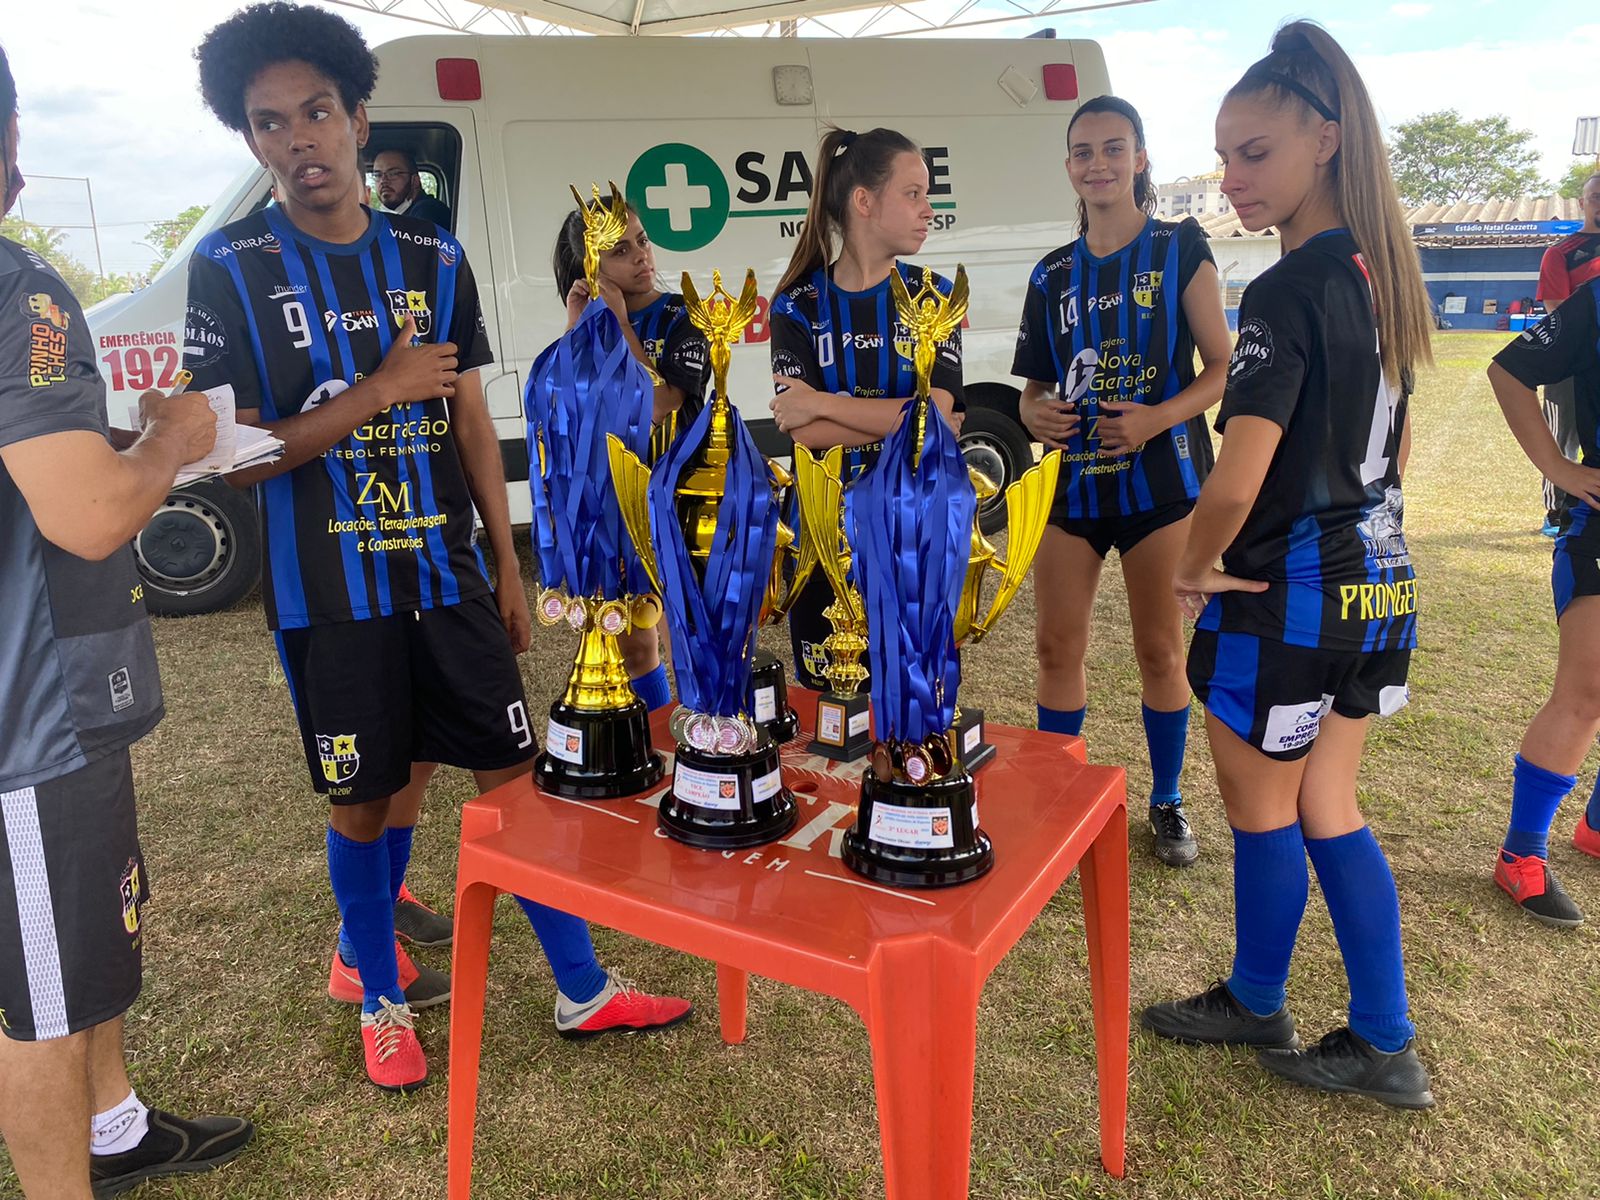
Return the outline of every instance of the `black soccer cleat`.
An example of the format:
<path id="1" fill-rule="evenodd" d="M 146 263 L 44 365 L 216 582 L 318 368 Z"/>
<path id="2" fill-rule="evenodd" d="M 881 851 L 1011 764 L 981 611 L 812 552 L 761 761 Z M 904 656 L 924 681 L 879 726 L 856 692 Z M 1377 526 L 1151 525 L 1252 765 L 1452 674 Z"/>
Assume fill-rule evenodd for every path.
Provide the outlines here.
<path id="1" fill-rule="evenodd" d="M 1218 982 L 1209 990 L 1189 998 L 1147 1007 L 1141 1017 L 1141 1026 L 1159 1036 L 1187 1044 L 1214 1044 L 1292 1050 L 1300 1044 L 1294 1020 L 1285 1006 L 1269 1016 L 1258 1016 L 1238 1002 L 1224 982 Z"/>
<path id="2" fill-rule="evenodd" d="M 1192 866 L 1198 858 L 1198 846 L 1180 803 L 1158 803 L 1149 807 L 1149 820 L 1154 837 L 1154 853 L 1156 858 L 1167 866 L 1179 868 Z"/>
<path id="3" fill-rule="evenodd" d="M 1292 1083 L 1326 1092 L 1362 1095 L 1402 1109 L 1428 1109 L 1435 1105 L 1429 1073 L 1416 1054 L 1414 1037 L 1399 1052 L 1383 1052 L 1345 1026 L 1325 1035 L 1314 1047 L 1302 1050 L 1263 1049 L 1257 1057 L 1266 1070 Z"/>
<path id="4" fill-rule="evenodd" d="M 418 901 L 406 885 L 402 884 L 399 897 L 394 906 L 394 920 L 397 937 L 418 947 L 430 948 L 450 945 L 453 937 L 453 921 Z"/>
<path id="5" fill-rule="evenodd" d="M 255 1133 L 252 1123 L 242 1118 L 214 1116 L 188 1120 L 152 1107 L 148 1112 L 148 1131 L 135 1148 L 118 1154 L 90 1157 L 91 1186 L 96 1200 L 118 1195 L 149 1179 L 167 1175 L 207 1172 L 228 1162 L 242 1152 Z"/>

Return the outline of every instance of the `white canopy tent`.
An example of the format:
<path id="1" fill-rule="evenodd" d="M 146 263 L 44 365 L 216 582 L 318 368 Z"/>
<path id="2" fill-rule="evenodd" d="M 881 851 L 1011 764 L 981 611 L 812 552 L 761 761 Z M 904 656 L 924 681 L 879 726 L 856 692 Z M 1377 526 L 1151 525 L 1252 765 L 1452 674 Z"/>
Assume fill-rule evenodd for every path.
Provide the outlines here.
<path id="1" fill-rule="evenodd" d="M 860 0 L 721 0 L 327 0 L 340 6 L 462 32 L 539 35 L 578 33 L 644 36 L 715 34 L 743 36 L 897 36 L 958 30 L 1147 3 L 1151 0 L 905 0 L 899 3 L 862 4 Z"/>

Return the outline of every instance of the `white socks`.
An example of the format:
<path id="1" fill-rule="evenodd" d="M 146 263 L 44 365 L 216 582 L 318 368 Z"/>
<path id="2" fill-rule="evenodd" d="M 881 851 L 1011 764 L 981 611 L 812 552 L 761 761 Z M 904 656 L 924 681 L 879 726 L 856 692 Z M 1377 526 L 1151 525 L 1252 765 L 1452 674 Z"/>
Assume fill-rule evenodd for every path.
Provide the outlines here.
<path id="1" fill-rule="evenodd" d="M 103 1156 L 121 1153 L 134 1149 L 142 1140 L 148 1129 L 148 1109 L 138 1098 L 135 1091 L 131 1090 L 126 1098 L 105 1112 L 97 1114 L 91 1120 L 91 1155 Z"/>

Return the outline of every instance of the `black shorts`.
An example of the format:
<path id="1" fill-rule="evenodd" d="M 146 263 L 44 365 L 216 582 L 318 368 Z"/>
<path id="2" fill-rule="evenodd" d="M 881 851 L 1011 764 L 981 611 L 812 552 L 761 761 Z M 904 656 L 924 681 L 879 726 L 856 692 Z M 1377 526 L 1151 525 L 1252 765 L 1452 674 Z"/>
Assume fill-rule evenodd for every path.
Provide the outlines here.
<path id="1" fill-rule="evenodd" d="M 498 770 L 531 760 L 537 751 L 516 660 L 492 595 L 483 595 L 454 605 L 417 612 L 279 631 L 277 639 L 315 790 L 335 804 L 355 804 L 391 796 L 408 784 L 412 763 L 437 762 L 479 771 Z"/>
<path id="2" fill-rule="evenodd" d="M 1300 647 L 1246 633 L 1225 633 L 1196 629 L 1187 660 L 1189 685 L 1208 711 L 1249 745 L 1274 759 L 1291 762 L 1308 754 L 1318 733 L 1322 717 L 1331 712 L 1350 719 L 1397 713 L 1410 700 L 1406 681 L 1411 650 L 1403 649 L 1366 653 Z"/>
<path id="3" fill-rule="evenodd" d="M 1196 502 L 1187 499 L 1139 513 L 1091 518 L 1066 517 L 1059 506 L 1052 510 L 1050 523 L 1068 534 L 1085 540 L 1100 558 L 1104 559 L 1114 546 L 1120 555 L 1125 555 L 1147 537 L 1165 527 L 1182 520 L 1192 512 Z"/>
<path id="4" fill-rule="evenodd" d="M 1553 599 L 1558 623 L 1572 599 L 1600 594 L 1600 522 L 1595 511 L 1582 502 L 1574 500 L 1562 520 L 1562 526 L 1553 551 L 1552 580 Z"/>
<path id="5" fill-rule="evenodd" d="M 68 775 L 0 796 L 0 1030 L 15 1040 L 41 1041 L 66 1037 L 122 1015 L 141 991 L 142 919 L 149 889 L 138 837 L 130 758 L 125 748 Z"/>

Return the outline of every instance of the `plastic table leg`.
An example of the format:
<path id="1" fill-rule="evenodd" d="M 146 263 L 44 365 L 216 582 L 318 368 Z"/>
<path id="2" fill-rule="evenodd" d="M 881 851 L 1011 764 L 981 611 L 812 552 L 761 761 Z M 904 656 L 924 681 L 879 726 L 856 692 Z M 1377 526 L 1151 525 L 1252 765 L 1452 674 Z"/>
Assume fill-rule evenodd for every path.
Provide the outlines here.
<path id="1" fill-rule="evenodd" d="M 1097 1055 L 1102 1165 L 1112 1177 L 1124 1177 L 1129 1055 L 1130 981 L 1129 875 L 1126 807 L 1120 806 L 1113 811 L 1080 864 Z"/>
<path id="2" fill-rule="evenodd" d="M 717 967 L 718 1003 L 722 1041 L 731 1045 L 744 1043 L 747 1032 L 748 973 L 719 963 Z"/>
<path id="3" fill-rule="evenodd" d="M 871 1044 L 881 1135 L 887 1200 L 966 1200 L 968 1193 L 978 1000 L 982 982 L 975 959 L 930 939 L 912 939 L 882 946 L 869 972 L 864 1015 Z"/>
<path id="4" fill-rule="evenodd" d="M 448 1073 L 447 1193 L 450 1200 L 466 1200 L 470 1197 L 485 995 L 494 903 L 499 891 L 486 883 L 468 883 L 460 887 L 456 900 L 452 962 L 451 1037 Z"/>

